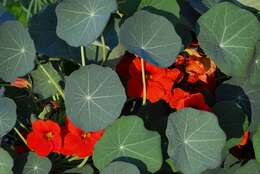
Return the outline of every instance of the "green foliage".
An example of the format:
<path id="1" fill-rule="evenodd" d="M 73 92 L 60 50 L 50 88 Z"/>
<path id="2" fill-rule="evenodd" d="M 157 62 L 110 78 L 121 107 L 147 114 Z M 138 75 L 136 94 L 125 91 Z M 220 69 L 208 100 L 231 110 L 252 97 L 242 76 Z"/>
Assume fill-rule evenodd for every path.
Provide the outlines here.
<path id="1" fill-rule="evenodd" d="M 47 64 L 39 65 L 37 68 L 37 69 L 31 72 L 31 75 L 33 79 L 33 92 L 40 95 L 41 97 L 46 98 L 50 97 L 58 93 L 58 92 L 53 83 L 48 77 L 45 73 L 44 71 L 47 71 L 49 74 L 57 84 L 58 84 L 60 80 L 62 80 L 61 76 L 58 73 L 53 67 L 51 63 L 45 63 Z"/>
<path id="2" fill-rule="evenodd" d="M 134 165 L 133 164 L 124 162 L 117 161 L 115 162 L 114 162 L 110 164 L 103 170 L 102 170 L 100 174 L 113 174 L 111 173 L 116 174 L 140 174 L 140 173 L 137 167 Z"/>
<path id="3" fill-rule="evenodd" d="M 255 160 L 251 160 L 248 162 L 234 173 L 237 174 L 250 174 L 248 173 L 253 174 L 260 174 L 260 166 Z"/>
<path id="4" fill-rule="evenodd" d="M 254 53 L 255 46 L 257 42 L 260 38 L 260 33 L 258 32 L 260 28 L 260 24 L 255 16 L 251 13 L 247 11 L 243 10 L 231 3 L 226 2 L 218 4 L 212 8 L 200 17 L 198 21 L 198 36 L 199 44 L 209 57 L 211 57 L 222 71 L 227 74 L 232 76 L 239 77 L 245 77 L 246 75 L 247 68 Z M 249 36 L 248 33 L 252 33 Z"/>
<path id="5" fill-rule="evenodd" d="M 29 72 L 33 70 L 34 66 L 35 54 L 35 48 L 32 40 L 28 32 L 19 22 L 13 21 L 9 21 L 4 23 L 0 26 L 0 77 L 1 78 L 6 81 L 11 81 L 15 80 L 18 76 L 23 76 Z"/>
<path id="6" fill-rule="evenodd" d="M 16 106 L 15 102 L 11 99 L 4 97 L 0 97 L 0 138 L 10 131 L 14 126 L 16 122 L 17 115 L 16 114 Z"/>
<path id="7" fill-rule="evenodd" d="M 151 13 L 146 11 L 139 11 L 127 19 L 122 26 L 120 32 L 120 40 L 123 45 L 131 52 L 140 56 L 145 59 L 151 63 L 165 67 L 171 66 L 174 62 L 174 58 L 178 54 L 182 47 L 181 39 L 177 34 L 172 24 L 165 18 Z"/>
<path id="8" fill-rule="evenodd" d="M 215 115 L 211 113 L 188 108 L 176 112 L 171 114 L 168 120 L 168 126 L 167 124 L 166 134 L 169 140 L 168 153 L 172 159 L 177 169 L 178 170 L 185 174 L 198 174 L 203 171 L 207 169 L 212 169 L 220 165 L 221 161 L 221 152 L 224 146 L 226 140 L 226 136 L 222 129 L 219 126 L 218 121 Z"/>
<path id="9" fill-rule="evenodd" d="M 95 165 L 99 170 L 103 170 L 110 162 L 121 157 L 128 157 L 140 160 L 147 166 L 148 171 L 155 172 L 161 168 L 162 162 L 161 146 L 160 135 L 156 132 L 146 130 L 144 126 L 143 122 L 140 117 L 134 116 L 126 116 L 128 117 L 123 116 L 123 117 L 113 123 L 112 126 L 107 128 L 102 138 L 97 143 L 94 150 L 94 157 L 93 155 Z"/>
<path id="10" fill-rule="evenodd" d="M 35 153 L 31 152 L 29 152 L 27 159 L 27 161 L 25 165 L 23 170 L 23 174 L 44 174 L 49 173 L 50 169 L 51 171 L 52 164 L 50 160 L 48 158 L 42 157 L 37 156 Z"/>
<path id="11" fill-rule="evenodd" d="M 256 158 L 256 160 L 260 165 L 260 127 L 259 125 L 256 132 L 253 136 L 253 142 L 254 150 Z"/>
<path id="12" fill-rule="evenodd" d="M 8 152 L 1 148 L 0 149 L 0 173 L 3 174 L 12 174 L 13 160 L 11 156 L 10 156 Z"/>
<path id="13" fill-rule="evenodd" d="M 117 74 L 109 68 L 105 68 L 97 65 L 92 64 L 81 68 L 73 72 L 69 77 L 65 79 L 65 99 L 66 113 L 73 123 L 84 130 L 88 131 L 92 131 L 105 128 L 114 121 L 119 116 L 124 103 L 126 99 L 124 89 Z"/>
<path id="14" fill-rule="evenodd" d="M 93 174 L 94 172 L 93 168 L 89 165 L 85 165 L 84 167 L 80 168 L 76 168 L 70 169 L 65 171 L 65 174 Z"/>
<path id="15" fill-rule="evenodd" d="M 260 1 L 256 0 L 236 0 L 246 6 L 248 6 L 254 8 L 258 10 L 260 10 Z"/>

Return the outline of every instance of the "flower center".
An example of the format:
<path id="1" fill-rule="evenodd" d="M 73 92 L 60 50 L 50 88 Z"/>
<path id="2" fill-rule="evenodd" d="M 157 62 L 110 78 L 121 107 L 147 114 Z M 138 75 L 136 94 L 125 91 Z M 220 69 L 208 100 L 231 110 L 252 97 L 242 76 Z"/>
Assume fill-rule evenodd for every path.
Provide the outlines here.
<path id="1" fill-rule="evenodd" d="M 152 75 L 148 73 L 145 74 L 145 79 L 148 80 L 152 79 Z"/>
<path id="2" fill-rule="evenodd" d="M 51 140 L 53 138 L 53 134 L 50 130 L 50 132 L 48 132 L 45 134 L 45 138 L 48 140 Z"/>
<path id="3" fill-rule="evenodd" d="M 81 136 L 82 136 L 82 139 L 86 139 L 91 137 L 91 134 L 87 132 L 83 132 Z"/>

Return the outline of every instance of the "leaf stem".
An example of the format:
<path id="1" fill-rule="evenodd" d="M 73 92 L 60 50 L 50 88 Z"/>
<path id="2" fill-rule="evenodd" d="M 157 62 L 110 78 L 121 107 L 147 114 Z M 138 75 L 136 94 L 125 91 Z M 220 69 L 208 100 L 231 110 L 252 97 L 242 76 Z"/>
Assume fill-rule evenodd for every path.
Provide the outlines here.
<path id="1" fill-rule="evenodd" d="M 144 62 L 143 58 L 141 58 L 141 62 L 142 76 L 143 90 L 143 100 L 142 104 L 145 105 L 146 103 L 147 93 L 146 88 L 146 84 L 145 73 Z"/>
<path id="2" fill-rule="evenodd" d="M 27 22 L 28 22 L 31 15 L 31 11 L 34 1 L 35 0 L 31 0 L 29 6 L 27 10 L 27 15 L 26 16 Z"/>
<path id="3" fill-rule="evenodd" d="M 85 53 L 84 46 L 79 47 L 81 48 L 81 58 L 82 66 L 85 66 L 86 65 L 85 60 Z"/>
<path id="4" fill-rule="evenodd" d="M 105 64 L 106 60 L 106 46 L 105 41 L 103 33 L 101 36 L 101 40 L 102 46 L 101 45 L 102 49 L 102 58 L 103 60 L 102 65 Z"/>
<path id="5" fill-rule="evenodd" d="M 89 157 L 88 157 L 84 158 L 84 159 L 77 167 L 77 168 L 81 168 L 85 165 L 88 160 Z"/>
<path id="6" fill-rule="evenodd" d="M 57 90 L 60 95 L 61 95 L 64 100 L 65 98 L 64 94 L 61 88 L 55 81 L 51 76 L 41 64 L 39 64 L 40 69 L 42 70 L 49 79 L 54 86 Z"/>
<path id="7" fill-rule="evenodd" d="M 27 141 L 26 140 L 22 135 L 17 128 L 14 128 L 15 131 L 24 143 L 26 145 L 27 145 Z"/>

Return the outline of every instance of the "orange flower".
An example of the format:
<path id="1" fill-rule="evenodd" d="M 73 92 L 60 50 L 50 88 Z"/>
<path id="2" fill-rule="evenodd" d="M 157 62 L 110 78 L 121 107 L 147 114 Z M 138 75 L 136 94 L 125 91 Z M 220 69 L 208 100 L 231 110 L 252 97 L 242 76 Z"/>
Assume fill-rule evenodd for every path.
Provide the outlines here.
<path id="1" fill-rule="evenodd" d="M 32 86 L 30 82 L 23 78 L 16 78 L 16 80 L 12 82 L 11 81 L 11 86 L 19 88 L 31 88 Z"/>

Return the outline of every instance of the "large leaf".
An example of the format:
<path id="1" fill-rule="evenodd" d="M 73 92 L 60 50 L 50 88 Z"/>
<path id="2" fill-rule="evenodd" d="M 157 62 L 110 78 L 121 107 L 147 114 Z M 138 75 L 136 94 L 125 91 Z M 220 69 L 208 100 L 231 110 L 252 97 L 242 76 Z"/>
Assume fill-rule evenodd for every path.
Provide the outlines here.
<path id="1" fill-rule="evenodd" d="M 105 128 L 115 120 L 120 114 L 122 108 L 126 99 L 126 97 L 124 89 L 117 74 L 109 68 L 105 68 L 94 64 L 82 67 L 78 70 L 73 72 L 66 80 L 65 89 L 65 99 L 66 112 L 68 116 L 72 121 L 75 125 L 87 131 L 91 131 Z"/>
<path id="2" fill-rule="evenodd" d="M 14 163 L 12 158 L 9 154 L 8 152 L 1 148 L 0 149 L 0 173 L 3 174 L 12 174 L 12 170 L 13 164 Z"/>
<path id="3" fill-rule="evenodd" d="M 252 57 L 253 57 L 255 46 L 257 42 L 260 38 L 260 24 L 255 16 L 251 13 L 238 7 L 231 3 L 225 2 L 216 5 L 200 17 L 198 21 L 199 25 L 198 30 L 199 34 L 198 35 L 199 44 L 208 56 L 212 58 L 223 72 L 229 75 L 240 77 L 245 76 L 246 71 Z"/>
<path id="4" fill-rule="evenodd" d="M 56 33 L 57 19 L 55 12 L 56 5 L 49 5 L 45 10 L 33 16 L 30 21 L 29 27 L 29 31 L 31 36 L 34 41 L 36 49 L 38 53 L 52 57 L 56 57 L 76 60 L 81 57 L 80 56 L 80 49 L 75 47 L 72 47 L 58 37 Z"/>
<path id="5" fill-rule="evenodd" d="M 234 173 L 236 174 L 260 174 L 260 166 L 255 160 L 251 160 L 248 162 L 243 166 Z"/>
<path id="6" fill-rule="evenodd" d="M 260 100 L 260 86 L 252 84 L 249 79 L 235 79 L 235 78 L 228 81 L 224 84 L 219 86 L 216 90 L 216 95 L 217 101 L 231 101 L 235 102 L 241 106 L 246 114 L 249 116 L 249 121 L 251 122 L 250 127 L 251 130 L 254 130 L 259 124 L 260 126 L 260 106 L 259 108 Z"/>
<path id="7" fill-rule="evenodd" d="M 259 125 L 256 132 L 253 136 L 253 143 L 255 155 L 256 159 L 260 165 L 260 127 Z"/>
<path id="8" fill-rule="evenodd" d="M 47 174 L 51 170 L 52 164 L 50 160 L 48 158 L 42 157 L 37 156 L 34 152 L 29 152 L 28 158 L 23 170 L 23 174 Z"/>
<path id="9" fill-rule="evenodd" d="M 182 43 L 180 38 L 175 31 L 174 26 L 165 18 L 161 16 L 153 14 L 149 12 L 145 11 L 138 11 L 131 17 L 127 19 L 121 28 L 120 35 L 120 41 L 130 52 L 138 55 L 145 59 L 151 63 L 161 66 L 166 67 L 172 65 L 175 60 L 176 55 L 178 54 L 182 47 Z"/>
<path id="10" fill-rule="evenodd" d="M 213 169 L 219 166 L 221 162 L 221 153 L 223 148 L 225 144 L 226 138 L 225 134 L 219 126 L 217 118 L 215 115 L 209 112 L 201 111 L 189 108 L 187 108 L 171 114 L 168 120 L 168 126 L 167 124 L 166 134 L 169 140 L 168 153 L 173 160 L 175 165 L 177 169 L 185 174 L 198 174 L 203 171 L 207 169 Z"/>
<path id="11" fill-rule="evenodd" d="M 109 163 L 116 159 L 120 157 L 128 157 L 140 160 L 146 164 L 147 168 L 150 172 L 154 172 L 160 169 L 162 162 L 161 146 L 160 135 L 156 132 L 148 131 L 144 126 L 142 119 L 136 116 L 126 116 L 128 117 L 123 117 L 116 121 L 112 126 L 107 128 L 102 138 L 97 143 L 95 147 L 93 159 L 94 159 L 94 163 L 97 168 L 101 170 L 105 168 Z"/>
<path id="12" fill-rule="evenodd" d="M 258 10 L 260 10 L 260 1 L 258 0 L 236 0 L 246 6 L 248 6 L 254 8 Z"/>
<path id="13" fill-rule="evenodd" d="M 31 72 L 31 73 L 33 80 L 33 92 L 34 92 L 40 95 L 41 97 L 46 98 L 50 97 L 58 93 L 57 89 L 55 87 L 52 82 L 44 72 L 44 70 L 48 72 L 49 74 L 53 79 L 56 83 L 60 83 L 58 82 L 63 79 L 61 77 L 58 73 L 53 67 L 51 63 L 45 63 L 47 64 L 43 64 L 37 67 L 37 69 Z"/>
<path id="14" fill-rule="evenodd" d="M 104 29 L 110 17 L 111 13 L 117 9 L 117 4 L 115 0 L 64 0 L 56 7 L 56 12 L 58 21 L 57 28 L 57 32 L 58 36 L 64 40 L 69 44 L 73 46 L 87 45 L 91 43 L 97 39 Z"/>
<path id="15" fill-rule="evenodd" d="M 17 76 L 23 76 L 29 72 L 34 68 L 35 52 L 35 50 L 33 42 L 30 37 L 28 32 L 19 22 L 13 21 L 7 21 L 0 26 L 0 78 L 1 78 L 6 81 L 11 81 L 15 80 Z"/>
<path id="16" fill-rule="evenodd" d="M 237 138 L 241 137 L 244 133 L 243 126 L 243 124 L 245 120 L 245 114 L 243 110 L 237 103 L 230 101 L 223 101 L 215 104 L 213 108 L 213 112 L 215 113 L 218 118 L 220 126 L 225 132 L 226 134 L 228 139 L 233 138 Z"/>
<path id="17" fill-rule="evenodd" d="M 11 130 L 14 126 L 16 122 L 17 115 L 16 114 L 16 107 L 17 109 L 15 102 L 11 99 L 4 97 L 0 97 L 0 138 Z"/>
<path id="18" fill-rule="evenodd" d="M 193 8 L 199 12 L 199 13 L 203 13 L 207 11 L 210 7 L 211 8 L 221 1 L 222 0 L 187 0 Z"/>
<path id="19" fill-rule="evenodd" d="M 249 67 L 249 72 L 250 82 L 255 85 L 260 85 L 260 41 L 256 44 L 255 55 Z"/>
<path id="20" fill-rule="evenodd" d="M 117 162 L 114 162 L 110 164 L 103 170 L 102 170 L 100 174 L 140 174 L 140 172 L 138 168 L 134 165 L 133 164 L 119 161 L 115 161 Z"/>

